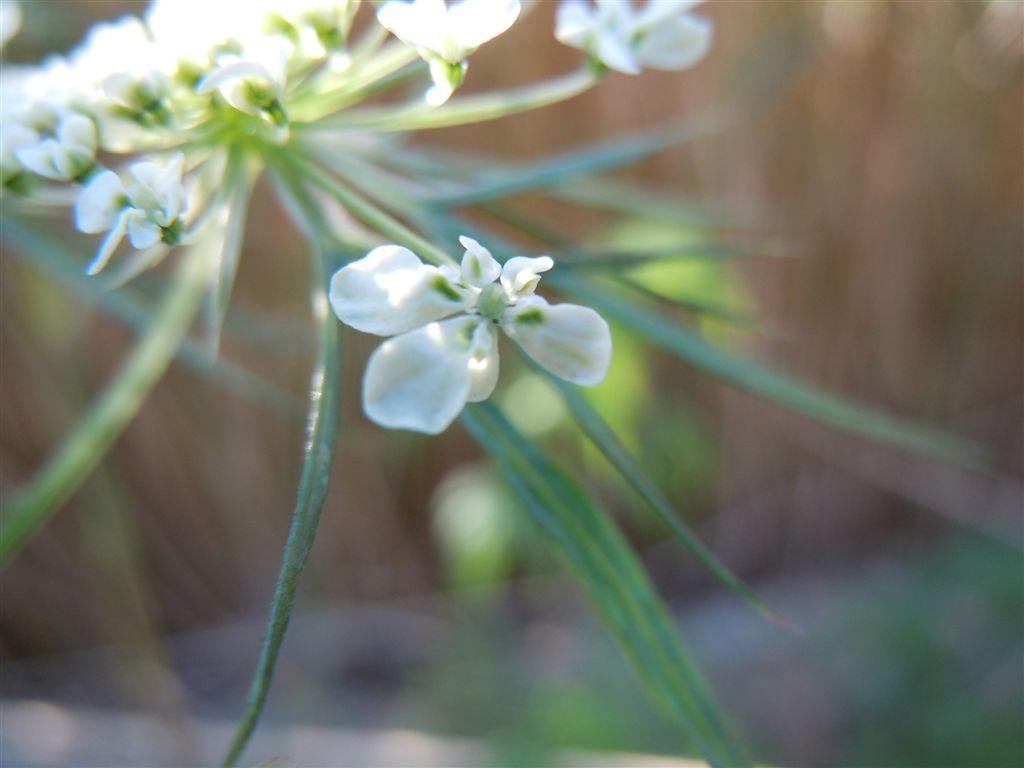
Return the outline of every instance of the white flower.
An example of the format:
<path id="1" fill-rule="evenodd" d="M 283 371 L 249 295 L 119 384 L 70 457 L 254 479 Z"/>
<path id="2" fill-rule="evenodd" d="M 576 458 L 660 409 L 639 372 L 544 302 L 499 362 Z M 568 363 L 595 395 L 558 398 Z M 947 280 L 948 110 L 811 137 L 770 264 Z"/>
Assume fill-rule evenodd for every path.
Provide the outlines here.
<path id="1" fill-rule="evenodd" d="M 20 5 L 16 0 L 0 0 L 0 49 L 2 49 L 11 38 L 16 35 L 20 28 L 22 23 L 22 13 Z"/>
<path id="2" fill-rule="evenodd" d="M 92 27 L 84 39 L 68 56 L 69 62 L 83 88 L 90 88 L 101 83 L 110 75 L 121 73 L 131 73 L 142 77 L 154 71 L 172 72 L 174 64 L 163 49 L 155 44 L 148 29 L 140 19 L 134 16 L 125 16 L 115 21 L 98 23 Z"/>
<path id="3" fill-rule="evenodd" d="M 79 177 L 94 165 L 97 142 L 96 130 L 93 121 L 89 118 L 77 113 L 68 113 L 59 119 L 55 136 L 44 138 L 31 145 L 19 147 L 13 151 L 19 163 L 26 169 L 46 178 L 64 181 L 70 181 Z"/>
<path id="4" fill-rule="evenodd" d="M 416 48 L 419 53 L 430 65 L 430 71 L 434 86 L 427 92 L 427 102 L 436 106 L 444 103 L 461 83 L 466 70 L 466 58 L 481 45 L 505 31 L 514 23 L 520 12 L 520 0 L 462 0 L 447 7 L 444 0 L 413 0 L 409 2 L 389 0 L 376 13 L 381 24 L 406 43 Z"/>
<path id="5" fill-rule="evenodd" d="M 304 54 L 321 56 L 344 45 L 354 16 L 359 6 L 359 0 L 289 0 L 278 7 L 273 15 L 278 17 L 298 33 L 300 46 Z"/>
<path id="6" fill-rule="evenodd" d="M 484 247 L 469 237 L 459 238 L 466 250 L 460 268 L 427 266 L 411 251 L 399 245 L 382 245 L 336 272 L 331 282 L 330 303 L 340 320 L 360 331 L 391 337 L 372 354 L 364 376 L 363 401 L 366 414 L 379 425 L 437 434 L 449 426 L 467 403 L 486 399 L 494 390 L 499 369 L 497 327 L 518 343 L 535 361 L 563 379 L 582 385 L 595 385 L 604 379 L 610 362 L 611 340 L 608 325 L 593 309 L 569 304 L 551 305 L 533 293 L 542 273 L 553 267 L 551 257 L 513 257 L 502 267 Z"/>
<path id="7" fill-rule="evenodd" d="M 95 274 L 104 268 L 123 237 L 127 234 L 132 245 L 138 249 L 148 248 L 160 242 L 174 244 L 180 239 L 183 227 L 181 216 L 187 209 L 187 197 L 181 180 L 183 159 L 179 153 L 166 166 L 146 161 L 134 163 L 129 168 L 132 180 L 125 185 L 114 171 L 103 171 L 92 178 L 80 192 L 75 205 L 75 222 L 79 230 L 88 233 L 108 232 L 96 256 L 86 269 L 89 274 Z"/>
<path id="8" fill-rule="evenodd" d="M 565 0 L 558 9 L 555 36 L 561 42 L 583 50 L 600 63 L 612 69 L 629 74 L 639 74 L 644 66 L 667 70 L 680 70 L 692 66 L 706 54 L 710 46 L 713 26 L 709 20 L 687 13 L 704 0 L 649 0 L 642 10 L 635 10 L 630 0 L 595 0 L 596 7 L 583 0 Z"/>
<path id="9" fill-rule="evenodd" d="M 15 122 L 9 123 L 0 123 L 0 184 L 6 185 L 10 181 L 21 173 L 22 167 L 15 154 L 20 150 L 32 147 L 39 142 L 38 134 L 30 128 Z"/>
<path id="10" fill-rule="evenodd" d="M 105 95 L 114 103 L 129 110 L 140 112 L 151 111 L 167 96 L 171 87 L 171 79 L 167 74 L 158 70 L 135 72 L 117 72 L 109 75 L 102 80 L 101 87 Z"/>
<path id="11" fill-rule="evenodd" d="M 146 13 L 145 21 L 157 45 L 182 64 L 192 67 L 205 68 L 228 47 L 243 47 L 248 41 L 261 33 L 264 22 L 265 0 L 244 3 L 239 0 L 153 0 Z"/>
<path id="12" fill-rule="evenodd" d="M 286 84 L 289 46 L 285 40 L 272 36 L 262 36 L 250 41 L 241 55 L 227 53 L 219 55 L 215 69 L 197 84 L 196 90 L 200 95 L 218 89 L 229 104 L 240 111 L 255 115 L 273 112 L 280 109 L 280 100 Z"/>

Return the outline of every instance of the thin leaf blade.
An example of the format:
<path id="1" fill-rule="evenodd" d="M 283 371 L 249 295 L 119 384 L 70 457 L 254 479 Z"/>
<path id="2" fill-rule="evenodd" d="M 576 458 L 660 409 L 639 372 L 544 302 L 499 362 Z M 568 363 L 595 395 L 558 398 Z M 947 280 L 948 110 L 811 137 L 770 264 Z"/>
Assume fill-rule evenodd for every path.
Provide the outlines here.
<path id="1" fill-rule="evenodd" d="M 901 419 L 869 406 L 824 391 L 799 379 L 752 360 L 734 355 L 710 343 L 691 330 L 625 297 L 572 275 L 553 275 L 551 281 L 567 294 L 583 301 L 655 346 L 662 348 L 688 363 L 729 383 L 812 419 L 877 442 L 892 445 L 911 452 L 962 465 L 980 467 L 985 465 L 986 458 L 978 446 L 942 431 Z"/>
<path id="2" fill-rule="evenodd" d="M 677 628 L 626 541 L 589 497 L 562 471 L 516 431 L 495 405 L 486 403 L 468 406 L 461 419 L 474 438 L 495 458 L 503 475 L 534 519 L 557 546 L 559 553 L 595 606 L 654 699 L 713 766 L 733 766 L 750 764 L 740 747 L 728 731 L 723 717 Z"/>
<path id="3" fill-rule="evenodd" d="M 499 175 L 492 182 L 477 184 L 465 191 L 439 194 L 424 201 L 433 206 L 447 208 L 483 203 L 523 192 L 559 185 L 580 177 L 604 172 L 627 165 L 671 147 L 710 135 L 722 128 L 725 122 L 721 113 L 709 112 L 700 115 L 671 123 L 642 134 L 585 149 L 548 158 L 523 168 Z"/>
<path id="4" fill-rule="evenodd" d="M 573 385 L 545 372 L 545 377 L 558 391 L 577 423 L 593 444 L 618 473 L 635 491 L 711 574 L 754 608 L 772 620 L 782 623 L 778 616 L 768 608 L 766 604 L 702 543 L 693 530 L 682 521 L 670 503 L 649 479 L 644 471 L 619 440 L 609 426 Z"/>

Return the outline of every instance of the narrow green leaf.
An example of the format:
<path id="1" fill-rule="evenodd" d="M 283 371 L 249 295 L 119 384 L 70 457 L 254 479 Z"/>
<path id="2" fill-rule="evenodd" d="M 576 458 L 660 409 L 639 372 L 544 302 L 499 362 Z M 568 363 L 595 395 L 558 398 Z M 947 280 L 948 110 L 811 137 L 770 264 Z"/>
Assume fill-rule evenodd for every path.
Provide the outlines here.
<path id="1" fill-rule="evenodd" d="M 219 238 L 209 237 L 184 252 L 175 279 L 146 330 L 113 380 L 25 488 L 16 490 L 4 505 L 4 513 L 0 521 L 0 566 L 4 565 L 66 501 L 88 476 L 133 418 L 150 392 L 174 358 L 197 312 L 208 282 L 208 265 L 215 256 L 211 249 L 219 245 Z"/>
<path id="2" fill-rule="evenodd" d="M 710 135 L 722 128 L 725 121 L 720 113 L 709 112 L 680 122 L 675 122 L 648 132 L 583 150 L 547 158 L 522 169 L 511 171 L 488 183 L 479 184 L 463 192 L 439 194 L 424 201 L 438 207 L 455 207 L 495 200 L 514 194 L 564 183 L 580 176 L 599 173 L 630 164 L 670 147 Z"/>
<path id="3" fill-rule="evenodd" d="M 559 186 L 549 192 L 553 196 L 588 210 L 606 210 L 630 216 L 666 221 L 676 225 L 692 223 L 703 227 L 720 228 L 765 228 L 765 215 L 748 209 L 741 210 L 731 206 L 727 214 L 689 199 L 678 197 L 676 190 L 653 190 L 618 179 L 608 178 L 595 178 Z"/>
<path id="4" fill-rule="evenodd" d="M 550 537 L 569 568 L 588 595 L 654 699 L 707 760 L 714 766 L 738 766 L 750 763 L 728 730 L 709 690 L 675 624 L 626 541 L 589 497 L 560 469 L 517 432 L 495 405 L 487 403 L 468 406 L 461 419 L 474 438 L 495 458 L 502 473 L 533 518 Z"/>
<path id="5" fill-rule="evenodd" d="M 699 540 L 695 532 L 681 520 L 668 501 L 648 478 L 644 471 L 628 452 L 608 425 L 574 386 L 548 373 L 534 364 L 535 369 L 542 372 L 549 382 L 556 387 L 579 426 L 607 460 L 712 575 L 765 616 L 778 623 L 783 623 L 773 611 Z"/>
<path id="6" fill-rule="evenodd" d="M 632 291 L 654 302 L 678 308 L 684 311 L 725 322 L 738 327 L 752 328 L 758 326 L 758 319 L 751 314 L 742 312 L 731 307 L 720 304 L 688 297 L 682 298 L 670 297 L 658 292 L 623 274 L 616 274 L 612 277 L 620 284 Z"/>
<path id="7" fill-rule="evenodd" d="M 348 110 L 318 124 L 329 129 L 346 128 L 372 128 L 379 131 L 407 131 L 439 128 L 496 119 L 524 111 L 536 109 L 574 97 L 594 85 L 600 78 L 588 67 L 554 79 L 518 88 L 457 97 L 439 107 L 431 107 L 418 97 L 411 105 L 374 107 Z"/>
<path id="8" fill-rule="evenodd" d="M 618 322 L 652 344 L 672 353 L 689 363 L 730 383 L 806 416 L 866 438 L 924 455 L 963 465 L 982 466 L 987 462 L 980 447 L 944 432 L 892 416 L 873 408 L 826 392 L 798 379 L 751 360 L 736 356 L 709 343 L 694 332 L 627 298 L 571 275 L 552 275 L 550 281 L 563 291 L 602 312 L 607 318 Z"/>
<path id="9" fill-rule="evenodd" d="M 655 262 L 760 258 L 767 256 L 763 249 L 739 244 L 730 244 L 715 242 L 702 242 L 631 251 L 600 251 L 579 247 L 564 250 L 567 257 L 559 260 L 559 268 L 580 271 L 620 270 L 624 268 L 636 267 Z"/>
<path id="10" fill-rule="evenodd" d="M 290 160 L 295 166 L 298 172 L 311 183 L 333 196 L 351 213 L 368 225 L 387 237 L 410 248 L 421 257 L 438 264 L 457 264 L 453 257 L 374 204 L 356 194 L 344 184 L 325 172 L 307 157 L 295 157 Z"/>
<path id="11" fill-rule="evenodd" d="M 2 219 L 3 240 L 17 244 L 12 254 L 59 282 L 80 298 L 133 329 L 144 329 L 153 322 L 153 310 L 126 287 L 111 291 L 95 278 L 84 274 L 80 260 L 74 259 L 62 243 L 26 228 L 12 220 Z M 212 361 L 207 352 L 189 338 L 184 338 L 176 353 L 177 359 L 191 370 L 220 384 L 233 394 L 286 418 L 301 418 L 304 412 L 301 401 L 285 389 L 255 373 L 222 357 Z M 269 324 L 267 320 L 247 314 L 245 318 L 246 332 L 256 323 Z M 229 316 L 228 326 L 240 327 L 242 323 L 232 322 Z M 288 332 L 274 326 L 280 336 Z M 295 339 L 289 339 L 289 343 L 297 343 Z"/>

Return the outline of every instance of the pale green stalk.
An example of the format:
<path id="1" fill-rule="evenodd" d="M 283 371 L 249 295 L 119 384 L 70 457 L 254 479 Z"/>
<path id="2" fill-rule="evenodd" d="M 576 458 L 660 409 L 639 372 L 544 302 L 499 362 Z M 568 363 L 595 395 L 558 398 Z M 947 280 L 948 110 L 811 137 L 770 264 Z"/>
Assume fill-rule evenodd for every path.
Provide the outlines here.
<path id="1" fill-rule="evenodd" d="M 371 107 L 351 110 L 320 122 L 312 128 L 371 128 L 378 131 L 407 131 L 439 128 L 491 120 L 539 108 L 572 98 L 586 91 L 600 80 L 600 76 L 587 67 L 558 78 L 520 88 L 455 98 L 441 107 L 432 107 L 419 98 L 411 104 L 397 107 Z"/>
<path id="2" fill-rule="evenodd" d="M 401 43 L 393 43 L 385 48 L 364 64 L 337 74 L 339 85 L 326 91 L 311 90 L 302 94 L 289 105 L 289 117 L 296 122 L 309 122 L 319 120 L 353 103 L 357 103 L 379 89 L 381 85 L 391 82 L 390 77 L 418 59 L 418 54 L 411 47 Z"/>
<path id="3" fill-rule="evenodd" d="M 244 215 L 244 200 L 230 201 L 238 184 L 247 184 L 236 156 L 228 163 L 226 179 L 211 207 L 219 221 L 211 217 L 208 226 L 217 228 L 216 233 L 200 232 L 194 245 L 184 249 L 175 278 L 143 335 L 114 379 L 81 420 L 26 486 L 4 499 L 0 528 L 0 567 L 10 559 L 80 486 L 127 426 L 179 351 L 206 295 L 234 216 Z"/>
<path id="4" fill-rule="evenodd" d="M 457 265 L 455 259 L 447 253 L 416 233 L 411 229 L 377 206 L 356 194 L 344 184 L 325 173 L 306 157 L 297 157 L 294 161 L 302 174 L 308 181 L 332 195 L 351 213 L 366 224 L 396 242 L 405 245 L 422 257 L 434 263 Z"/>
<path id="5" fill-rule="evenodd" d="M 207 289 L 211 254 L 203 242 L 185 251 L 176 277 L 158 310 L 126 362 L 110 385 L 27 485 L 6 501 L 0 523 L 0 565 L 5 564 L 81 485 L 135 415 L 178 351 L 198 310 Z"/>
<path id="6" fill-rule="evenodd" d="M 340 372 L 341 368 L 339 325 L 329 309 L 326 292 L 327 272 L 323 247 L 332 244 L 332 234 L 323 214 L 299 180 L 293 164 L 282 158 L 276 158 L 282 165 L 275 167 L 274 177 L 285 206 L 314 247 L 311 293 L 311 300 L 318 338 L 318 358 L 311 382 L 303 466 L 291 525 L 260 655 L 240 722 L 222 764 L 226 767 L 234 766 L 242 755 L 257 725 L 268 695 L 274 671 L 296 598 L 299 580 L 313 546 L 322 508 L 326 499 L 336 443 L 341 392 Z"/>

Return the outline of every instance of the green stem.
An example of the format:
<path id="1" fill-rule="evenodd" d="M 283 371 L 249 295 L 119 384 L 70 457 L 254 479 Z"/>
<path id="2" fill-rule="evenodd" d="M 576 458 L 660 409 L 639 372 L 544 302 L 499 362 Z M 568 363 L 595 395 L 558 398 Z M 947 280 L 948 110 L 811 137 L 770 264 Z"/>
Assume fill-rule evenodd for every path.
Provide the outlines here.
<path id="1" fill-rule="evenodd" d="M 129 423 L 177 353 L 198 310 L 208 284 L 208 267 L 211 260 L 209 250 L 198 244 L 185 253 L 173 284 L 143 335 L 116 377 L 67 438 L 28 484 L 8 499 L 0 523 L 0 565 L 5 564 L 80 486 Z"/>
<path id="2" fill-rule="evenodd" d="M 288 109 L 294 122 L 310 122 L 319 120 L 352 104 L 357 103 L 381 89 L 394 83 L 396 74 L 419 58 L 412 48 L 402 43 L 396 43 L 387 47 L 368 60 L 354 61 L 351 70 L 336 75 L 343 80 L 337 87 L 325 89 L 312 88 L 299 96 Z"/>
<path id="3" fill-rule="evenodd" d="M 404 131 L 440 128 L 495 119 L 547 106 L 576 96 L 590 88 L 601 78 L 589 69 L 581 69 L 555 79 L 516 89 L 468 96 L 457 98 L 440 107 L 431 107 L 420 100 L 408 105 L 396 108 L 382 107 L 348 111 L 335 118 L 322 121 L 315 127 L 336 128 L 371 128 L 381 131 Z"/>
<path id="4" fill-rule="evenodd" d="M 448 254 L 372 203 L 356 194 L 344 184 L 324 172 L 306 158 L 293 158 L 294 163 L 300 168 L 301 172 L 311 183 L 332 195 L 354 216 L 382 234 L 410 248 L 434 263 L 455 265 L 457 262 Z"/>
<path id="5" fill-rule="evenodd" d="M 329 309 L 326 291 L 327 272 L 323 250 L 319 245 L 328 235 L 323 222 L 308 194 L 286 169 L 278 169 L 278 177 L 290 198 L 288 208 L 293 215 L 302 214 L 300 225 L 317 245 L 313 268 L 311 297 L 314 317 L 318 331 L 318 361 L 312 377 L 303 467 L 293 516 L 260 656 L 240 723 L 222 764 L 226 768 L 236 765 L 257 725 L 267 697 L 281 647 L 295 601 L 298 584 L 313 545 L 321 511 L 326 498 L 336 442 L 341 389 L 338 323 Z"/>

